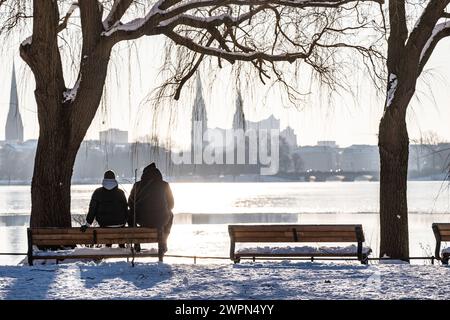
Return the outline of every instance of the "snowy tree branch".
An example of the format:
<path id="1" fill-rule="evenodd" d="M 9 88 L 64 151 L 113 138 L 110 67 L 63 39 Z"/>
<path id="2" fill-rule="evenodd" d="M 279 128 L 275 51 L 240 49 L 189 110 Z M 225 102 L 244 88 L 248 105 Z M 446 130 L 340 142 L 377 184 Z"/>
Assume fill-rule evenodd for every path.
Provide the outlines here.
<path id="1" fill-rule="evenodd" d="M 135 0 L 115 0 L 111 9 L 111 10 L 108 15 L 104 22 L 104 26 L 105 30 L 107 30 L 112 26 L 120 21 L 120 20 L 133 2 Z"/>
<path id="2" fill-rule="evenodd" d="M 439 24 L 435 27 L 429 39 L 423 49 L 421 54 L 419 66 L 419 74 L 421 74 L 425 66 L 432 54 L 435 48 L 440 41 L 445 38 L 450 36 L 450 20 Z"/>
<path id="3" fill-rule="evenodd" d="M 426 51 L 425 47 L 429 41 L 435 31 L 435 28 L 438 22 L 441 18 L 444 11 L 450 2 L 450 0 L 430 0 L 428 4 L 424 10 L 415 27 L 412 31 L 405 46 L 406 52 L 411 52 L 419 60 L 418 63 L 419 64 L 424 50 Z"/>

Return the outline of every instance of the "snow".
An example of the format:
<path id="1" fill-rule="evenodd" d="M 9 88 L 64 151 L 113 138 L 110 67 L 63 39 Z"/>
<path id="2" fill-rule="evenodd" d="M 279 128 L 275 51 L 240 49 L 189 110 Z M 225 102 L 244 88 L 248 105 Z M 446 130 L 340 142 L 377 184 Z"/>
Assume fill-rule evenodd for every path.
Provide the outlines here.
<path id="1" fill-rule="evenodd" d="M 37 256 L 43 255 L 47 256 L 51 256 L 56 255 L 54 256 L 87 255 L 93 255 L 93 256 L 101 254 L 107 255 L 109 254 L 113 255 L 114 254 L 118 254 L 131 253 L 130 248 L 106 248 L 108 247 L 99 248 L 77 247 L 78 248 L 64 250 L 46 251 L 34 251 L 33 254 Z M 151 248 L 141 251 L 146 253 L 157 254 L 158 252 L 156 248 Z"/>
<path id="2" fill-rule="evenodd" d="M 182 264 L 160 263 L 152 261 L 145 262 L 138 260 L 134 268 L 124 261 L 112 262 L 80 262 L 56 265 L 16 266 L 0 266 L 0 299 L 169 299 L 450 299 L 448 287 L 450 283 L 450 268 L 438 265 L 390 265 L 376 264 L 367 266 L 353 263 L 267 262 L 256 263 L 248 262 L 237 264 L 230 263 L 212 264 Z"/>
<path id="3" fill-rule="evenodd" d="M 422 62 L 422 60 L 424 56 L 428 50 L 438 34 L 439 33 L 445 29 L 450 28 L 450 21 L 448 21 L 441 23 L 437 24 L 433 30 L 432 34 L 425 45 L 421 53 L 420 61 Z"/>
<path id="4" fill-rule="evenodd" d="M 66 90 L 63 94 L 64 99 L 63 102 L 64 103 L 71 101 L 72 101 L 76 98 L 77 92 L 78 91 L 81 80 L 81 75 L 79 78 L 72 89 L 70 89 Z"/>
<path id="5" fill-rule="evenodd" d="M 267 246 L 263 247 L 243 248 L 237 250 L 237 253 L 244 254 L 279 254 L 316 254 L 321 253 L 338 254 L 342 254 L 357 255 L 357 245 L 352 245 L 344 247 L 329 247 L 323 246 L 319 247 L 305 246 L 297 246 L 293 247 L 289 246 L 281 247 L 271 247 Z M 363 247 L 362 252 L 368 254 L 373 250 L 368 247 Z"/>
<path id="6" fill-rule="evenodd" d="M 448 248 L 444 248 L 441 253 L 443 254 L 446 253 L 450 253 L 450 247 L 446 247 Z"/>
<path id="7" fill-rule="evenodd" d="M 116 32 L 117 31 L 134 31 L 140 28 L 141 27 L 154 16 L 163 12 L 163 11 L 159 9 L 159 5 L 163 2 L 161 0 L 157 2 L 147 14 L 144 18 L 138 18 L 124 24 L 122 24 L 118 20 L 112 27 L 101 33 L 102 36 L 110 36 Z M 103 25 L 105 28 L 108 24 L 107 21 L 103 21 Z"/>
<path id="8" fill-rule="evenodd" d="M 397 75 L 391 73 L 389 76 L 389 87 L 387 97 L 387 107 L 389 107 L 391 105 L 394 98 L 395 97 L 395 93 L 397 89 L 398 81 Z"/>
<path id="9" fill-rule="evenodd" d="M 32 36 L 30 36 L 26 38 L 21 44 L 21 46 L 31 45 L 32 43 Z"/>

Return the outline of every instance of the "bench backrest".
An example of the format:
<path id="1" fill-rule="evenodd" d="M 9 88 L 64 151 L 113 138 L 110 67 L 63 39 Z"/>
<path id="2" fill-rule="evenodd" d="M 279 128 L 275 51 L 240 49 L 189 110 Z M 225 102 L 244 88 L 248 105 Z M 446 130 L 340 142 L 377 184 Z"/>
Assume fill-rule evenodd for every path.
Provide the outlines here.
<path id="1" fill-rule="evenodd" d="M 361 225 L 229 225 L 229 231 L 230 237 L 233 242 L 364 242 L 364 235 Z"/>
<path id="2" fill-rule="evenodd" d="M 450 241 L 450 223 L 434 223 L 433 225 L 433 229 L 436 237 L 437 236 L 438 236 L 440 241 Z"/>
<path id="3" fill-rule="evenodd" d="M 437 258 L 441 257 L 440 256 L 441 241 L 450 241 L 450 223 L 434 223 L 433 222 L 432 227 L 436 240 L 435 257 Z"/>
<path id="4" fill-rule="evenodd" d="M 138 243 L 157 243 L 159 238 L 158 235 L 158 229 L 152 228 L 88 228 L 84 233 L 78 228 L 28 228 L 28 240 L 30 245 L 46 246 L 61 245 L 69 245 L 82 244 L 86 245 L 93 244 L 115 244 Z"/>

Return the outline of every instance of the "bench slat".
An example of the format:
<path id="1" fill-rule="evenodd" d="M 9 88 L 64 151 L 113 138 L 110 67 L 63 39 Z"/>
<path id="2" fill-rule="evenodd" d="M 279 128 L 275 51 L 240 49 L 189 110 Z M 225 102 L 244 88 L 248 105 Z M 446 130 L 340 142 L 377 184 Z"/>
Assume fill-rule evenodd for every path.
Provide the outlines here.
<path id="1" fill-rule="evenodd" d="M 78 228 L 32 228 L 31 230 L 33 235 L 43 234 L 41 235 L 50 234 L 88 234 L 93 235 L 94 230 L 99 234 L 106 234 L 111 233 L 115 234 L 130 233 L 157 233 L 157 229 L 151 228 L 131 228 L 125 227 L 127 228 L 88 228 L 84 233 Z"/>
<path id="2" fill-rule="evenodd" d="M 59 240 L 57 239 L 66 240 L 68 239 L 74 241 L 82 240 L 80 241 L 87 240 L 91 240 L 91 242 L 93 238 L 93 234 L 40 234 L 36 235 L 33 235 L 33 240 Z"/>
<path id="3" fill-rule="evenodd" d="M 57 239 L 65 240 L 67 239 L 75 241 L 81 240 L 93 240 L 94 238 L 93 234 L 86 235 L 84 234 L 52 234 L 50 235 L 34 235 L 33 238 L 35 240 L 59 240 Z M 97 235 L 97 241 L 104 239 L 126 239 L 130 238 L 141 239 L 157 239 L 157 234 L 151 234 L 153 233 L 147 234 L 142 233 L 140 234 L 134 234 L 131 233 L 127 234 L 101 234 Z"/>
<path id="4" fill-rule="evenodd" d="M 434 226 L 435 224 L 440 232 L 446 231 L 450 231 L 450 223 L 435 223 Z"/>
<path id="5" fill-rule="evenodd" d="M 110 234 L 102 234 L 97 236 L 97 241 L 100 241 L 114 239 L 146 239 L 157 240 L 157 235 L 155 234 L 126 234 L 122 235 Z"/>
<path id="6" fill-rule="evenodd" d="M 35 245 L 42 246 L 47 246 L 45 245 L 52 246 L 56 246 L 60 245 L 65 246 L 80 244 L 93 244 L 93 243 L 92 239 L 88 240 L 84 239 L 72 240 L 74 239 L 62 239 L 54 240 L 44 239 L 42 240 L 33 240 L 33 244 Z"/>
<path id="7" fill-rule="evenodd" d="M 267 237 L 271 236 L 278 237 L 290 237 L 292 238 L 294 234 L 293 230 L 288 231 L 240 231 L 234 232 L 234 238 L 247 237 Z M 296 233 L 298 237 L 323 237 L 321 236 L 330 237 L 350 237 L 356 239 L 356 235 L 355 231 L 351 232 L 346 231 L 340 232 L 336 231 L 328 232 L 319 232 L 303 231 L 299 232 L 297 231 Z"/>
<path id="8" fill-rule="evenodd" d="M 255 243 L 260 242 L 274 242 L 272 243 L 279 242 L 289 243 L 293 242 L 293 238 L 280 237 L 274 238 L 276 237 L 258 238 L 251 237 L 247 237 L 245 238 L 239 238 L 239 241 L 235 240 L 235 242 L 245 242 L 249 243 L 251 242 Z"/>
<path id="9" fill-rule="evenodd" d="M 351 232 L 355 232 L 356 228 L 362 225 L 246 225 L 230 225 L 228 229 L 235 232 L 244 231 L 242 232 L 253 231 L 291 231 L 294 227 L 298 232 L 307 231 L 315 232 L 326 231 Z"/>
<path id="10" fill-rule="evenodd" d="M 159 241 L 155 238 L 133 238 L 129 237 L 131 238 L 120 238 L 114 239 L 115 238 L 108 239 L 104 239 L 96 241 L 100 244 L 117 244 L 136 243 L 156 243 Z"/>
<path id="11" fill-rule="evenodd" d="M 270 231 L 262 232 L 264 231 L 251 231 L 243 232 L 245 231 L 241 231 L 239 232 L 235 232 L 234 235 L 235 239 L 250 237 L 260 238 L 261 237 L 278 237 L 280 238 L 284 237 L 288 238 L 293 239 L 294 235 L 293 231 L 287 232 L 289 231 L 278 231 L 274 232 Z"/>

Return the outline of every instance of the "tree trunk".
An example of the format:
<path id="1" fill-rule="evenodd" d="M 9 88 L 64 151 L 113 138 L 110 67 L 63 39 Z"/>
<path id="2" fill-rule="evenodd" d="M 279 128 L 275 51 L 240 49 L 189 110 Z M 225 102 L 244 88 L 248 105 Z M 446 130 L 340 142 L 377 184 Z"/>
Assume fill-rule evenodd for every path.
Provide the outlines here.
<path id="1" fill-rule="evenodd" d="M 33 30 L 32 41 L 22 43 L 20 50 L 21 56 L 30 67 L 35 77 L 36 85 L 35 95 L 37 104 L 40 132 L 35 161 L 31 191 L 32 195 L 32 202 L 30 227 L 71 227 L 70 196 L 70 187 L 74 163 L 78 149 L 97 111 L 103 92 L 111 50 L 114 42 L 100 36 L 103 30 L 102 19 L 102 8 L 97 1 L 79 0 L 79 4 L 83 40 L 79 74 L 75 85 L 77 89 L 70 89 L 70 98 L 66 88 L 58 42 L 59 22 L 60 18 L 57 1 L 35 0 L 33 4 Z"/>
<path id="2" fill-rule="evenodd" d="M 408 260 L 409 254 L 408 217 L 407 198 L 407 181 L 409 146 L 409 141 L 404 112 L 398 111 L 405 108 L 395 108 L 392 106 L 387 108 L 379 126 L 379 149 L 381 166 L 380 181 L 380 257 L 386 256 L 397 259 Z"/>
<path id="3" fill-rule="evenodd" d="M 71 179 L 76 152 L 71 151 L 68 145 L 69 139 L 55 135 L 41 135 L 38 142 L 31 190 L 32 202 L 30 227 L 71 227 L 71 217 L 70 208 L 71 200 L 70 193 Z"/>

